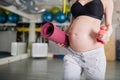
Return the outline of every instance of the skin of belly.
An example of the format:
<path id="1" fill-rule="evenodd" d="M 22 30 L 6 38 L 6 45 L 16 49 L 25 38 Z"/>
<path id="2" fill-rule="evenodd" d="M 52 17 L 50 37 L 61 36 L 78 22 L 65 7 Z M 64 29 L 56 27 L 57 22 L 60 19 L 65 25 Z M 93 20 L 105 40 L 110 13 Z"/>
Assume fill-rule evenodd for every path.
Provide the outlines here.
<path id="1" fill-rule="evenodd" d="M 69 32 L 68 30 L 68 34 L 70 46 L 73 50 L 80 52 L 83 52 L 88 51 L 102 46 L 104 45 L 96 41 L 98 30 L 99 32 L 100 26 L 100 20 L 93 18 L 85 16 L 81 16 L 75 19 L 74 20 L 71 26 L 70 27 Z"/>

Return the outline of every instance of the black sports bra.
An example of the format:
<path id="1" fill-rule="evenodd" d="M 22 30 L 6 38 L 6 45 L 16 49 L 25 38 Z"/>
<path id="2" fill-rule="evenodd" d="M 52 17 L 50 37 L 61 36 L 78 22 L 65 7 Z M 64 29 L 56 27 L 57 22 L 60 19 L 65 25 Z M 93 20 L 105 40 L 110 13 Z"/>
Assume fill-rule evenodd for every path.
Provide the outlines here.
<path id="1" fill-rule="evenodd" d="M 89 16 L 94 18 L 99 19 L 101 20 L 103 16 L 104 11 L 102 2 L 100 1 L 102 0 L 93 0 L 84 5 L 83 5 L 78 1 L 80 0 L 77 0 L 71 7 L 71 12 L 73 17 L 75 18 L 79 16 L 84 15 Z"/>

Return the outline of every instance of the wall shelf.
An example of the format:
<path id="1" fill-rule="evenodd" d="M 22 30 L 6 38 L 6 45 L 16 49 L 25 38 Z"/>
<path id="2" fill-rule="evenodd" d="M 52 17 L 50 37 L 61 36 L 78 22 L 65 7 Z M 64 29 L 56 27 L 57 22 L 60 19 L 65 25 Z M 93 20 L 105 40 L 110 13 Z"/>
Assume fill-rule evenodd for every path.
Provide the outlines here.
<path id="1" fill-rule="evenodd" d="M 24 17 L 28 19 L 32 19 L 31 15 L 32 16 L 33 15 L 27 14 L 17 9 L 15 8 L 17 7 L 13 6 L 5 7 L 0 5 L 0 7 L 7 10 L 19 15 L 20 16 Z"/>

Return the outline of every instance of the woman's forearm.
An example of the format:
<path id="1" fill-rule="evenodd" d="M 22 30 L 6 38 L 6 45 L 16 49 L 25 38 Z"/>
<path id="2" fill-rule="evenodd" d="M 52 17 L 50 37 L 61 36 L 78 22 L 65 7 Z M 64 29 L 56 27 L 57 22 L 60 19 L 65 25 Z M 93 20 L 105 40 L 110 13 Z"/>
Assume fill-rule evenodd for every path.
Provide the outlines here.
<path id="1" fill-rule="evenodd" d="M 107 29 L 108 36 L 110 37 L 113 31 L 112 25 L 106 25 Z"/>

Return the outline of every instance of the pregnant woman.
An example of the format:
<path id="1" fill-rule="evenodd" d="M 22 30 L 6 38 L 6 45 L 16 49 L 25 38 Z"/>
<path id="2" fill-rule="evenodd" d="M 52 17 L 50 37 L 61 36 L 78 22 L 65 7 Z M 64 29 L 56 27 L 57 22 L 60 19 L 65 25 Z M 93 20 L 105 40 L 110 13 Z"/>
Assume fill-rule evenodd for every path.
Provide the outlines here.
<path id="1" fill-rule="evenodd" d="M 100 39 L 99 40 L 104 42 L 108 42 L 110 37 L 112 33 L 112 23 L 113 5 L 113 1 L 111 0 L 72 0 L 72 4 L 71 9 L 72 16 L 70 25 L 66 31 L 69 39 L 69 44 L 70 44 L 68 48 L 68 54 L 65 55 L 64 60 L 64 75 L 63 80 L 80 80 L 82 72 L 83 74 L 83 71 L 86 78 L 86 80 L 103 80 L 105 79 L 106 65 L 106 59 L 104 51 L 104 44 L 101 43 L 96 41 L 96 39 Z M 104 14 L 105 24 L 106 29 L 107 27 L 106 33 L 102 36 L 98 35 L 100 28 L 101 21 L 103 17 Z M 61 47 L 62 46 L 64 46 L 64 44 L 62 44 L 58 43 L 57 45 Z"/>

